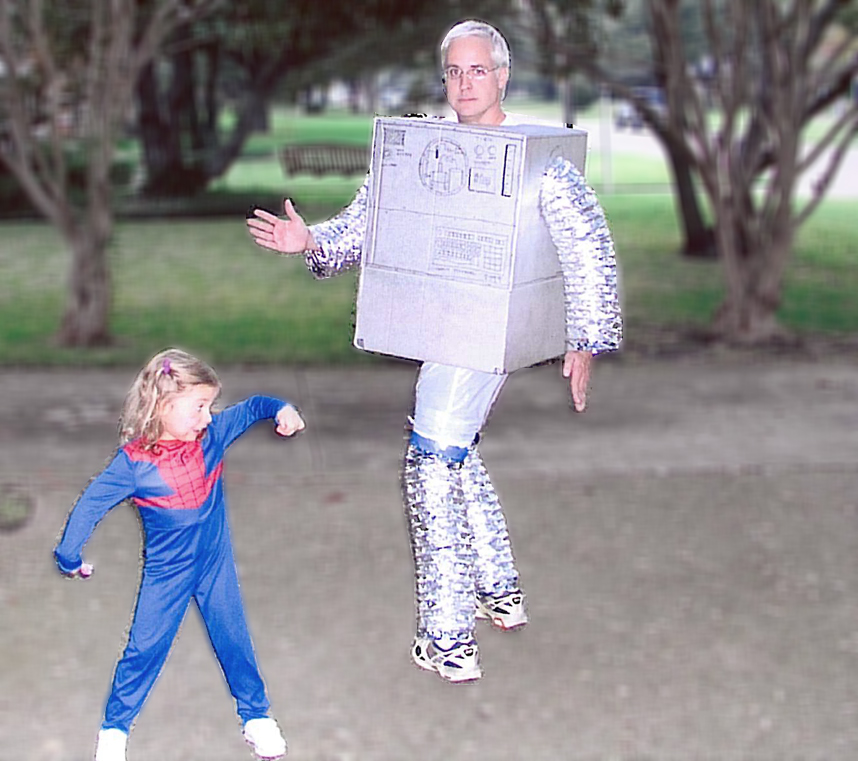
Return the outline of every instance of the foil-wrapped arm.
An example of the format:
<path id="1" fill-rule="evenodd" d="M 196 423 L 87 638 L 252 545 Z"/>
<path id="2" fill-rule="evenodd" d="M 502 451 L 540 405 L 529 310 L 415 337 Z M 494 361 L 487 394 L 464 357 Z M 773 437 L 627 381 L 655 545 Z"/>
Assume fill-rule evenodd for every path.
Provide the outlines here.
<path id="1" fill-rule="evenodd" d="M 591 352 L 595 354 L 618 349 L 622 338 L 622 321 L 618 288 L 618 273 L 612 238 L 598 199 L 575 166 L 566 159 L 556 158 L 546 170 L 540 187 L 540 209 L 558 253 L 564 280 L 567 350 Z"/>
<path id="2" fill-rule="evenodd" d="M 316 243 L 316 248 L 305 252 L 306 264 L 314 276 L 319 279 L 327 278 L 341 273 L 359 264 L 361 260 L 362 250 L 367 223 L 367 211 L 369 180 L 369 173 L 351 203 L 340 213 L 328 220 L 308 227 Z"/>

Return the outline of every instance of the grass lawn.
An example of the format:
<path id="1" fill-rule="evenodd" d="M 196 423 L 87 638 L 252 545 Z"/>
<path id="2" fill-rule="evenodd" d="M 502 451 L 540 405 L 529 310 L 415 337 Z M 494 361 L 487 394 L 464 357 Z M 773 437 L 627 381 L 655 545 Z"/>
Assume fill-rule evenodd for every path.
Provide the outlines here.
<path id="1" fill-rule="evenodd" d="M 166 345 L 178 345 L 217 363 L 357 363 L 378 361 L 350 346 L 356 278 L 353 274 L 315 283 L 299 258 L 283 258 L 255 247 L 245 229 L 242 212 L 233 217 L 189 220 L 120 220 L 109 256 L 115 285 L 112 324 L 116 346 L 88 351 L 58 349 L 52 342 L 63 308 L 68 257 L 55 232 L 46 223 L 14 221 L 1 223 L 0 271 L 0 365 L 35 364 L 135 364 Z M 723 295 L 721 267 L 716 263 L 681 260 L 676 251 L 679 239 L 672 197 L 666 193 L 603 193 L 601 197 L 614 235 L 621 266 L 627 342 L 643 342 L 653 329 L 705 326 Z M 827 201 L 802 230 L 788 274 L 780 318 L 794 330 L 838 334 L 858 332 L 858 276 L 853 253 L 858 247 L 858 228 L 854 223 L 854 201 Z M 289 194 L 311 221 L 328 216 L 349 201 L 362 178 L 284 179 L 272 152 L 287 134 L 301 140 L 326 134 L 349 140 L 369 140 L 369 118 L 346 115 L 336 119 L 296 118 L 290 111 L 275 112 L 276 136 L 260 136 L 253 148 L 211 191 L 266 198 Z M 617 187 L 666 184 L 666 171 L 660 158 L 627 160 L 619 151 L 612 158 L 611 176 Z M 555 119 L 544 104 L 518 103 L 509 109 Z M 588 159 L 588 176 L 598 188 L 600 157 L 594 151 Z"/>
<path id="2" fill-rule="evenodd" d="M 108 350 L 60 350 L 52 345 L 65 294 L 66 255 L 53 229 L 42 223 L 4 223 L 0 263 L 5 276 L 0 283 L 0 364 L 133 363 L 167 345 L 180 345 L 218 363 L 295 362 L 372 362 L 373 358 L 350 347 L 356 278 L 353 274 L 315 283 L 299 258 L 280 257 L 257 248 L 251 242 L 241 219 L 154 222 L 124 221 L 119 224 L 110 259 L 116 288 L 112 327 L 119 343 Z M 722 274 L 718 263 L 681 260 L 675 252 L 678 239 L 671 197 L 664 195 L 619 195 L 603 198 L 621 260 L 627 340 L 634 343 L 652 329 L 705 325 L 722 295 Z M 781 316 L 785 324 L 798 330 L 833 333 L 858 332 L 858 308 L 854 297 L 858 284 L 852 253 L 858 244 L 852 203 L 825 204 L 800 237 L 788 279 Z"/>
<path id="3" fill-rule="evenodd" d="M 361 178 L 330 178 L 318 179 L 306 177 L 284 178 L 277 157 L 277 150 L 286 143 L 329 142 L 369 145 L 372 134 L 372 121 L 370 117 L 339 113 L 331 117 L 300 115 L 290 109 L 280 109 L 273 112 L 270 132 L 250 138 L 246 151 L 247 158 L 234 163 L 226 175 L 213 183 L 209 188 L 216 192 L 241 192 L 265 189 L 283 193 L 312 206 L 326 200 L 342 206 L 347 202 Z M 645 157 L 624 150 L 623 141 L 616 141 L 611 147 L 610 182 L 616 186 L 648 188 L 656 186 L 666 190 L 669 186 L 669 175 L 661 156 Z M 561 116 L 558 104 L 530 101 L 513 100 L 508 104 L 510 111 L 560 123 Z M 608 181 L 603 164 L 606 157 L 599 151 L 590 151 L 587 160 L 587 176 L 592 186 L 598 190 Z M 581 113 L 589 128 L 598 123 L 600 111 L 595 107 Z"/>

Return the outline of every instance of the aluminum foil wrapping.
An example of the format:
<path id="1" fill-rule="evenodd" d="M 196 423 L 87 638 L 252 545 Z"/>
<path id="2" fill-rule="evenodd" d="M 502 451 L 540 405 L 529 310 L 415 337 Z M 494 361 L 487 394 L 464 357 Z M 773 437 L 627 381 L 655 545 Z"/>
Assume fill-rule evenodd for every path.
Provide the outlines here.
<path id="1" fill-rule="evenodd" d="M 424 452 L 409 444 L 406 453 L 403 480 L 404 494 L 415 567 L 415 585 L 417 608 L 417 637 L 429 637 L 436 641 L 447 637 L 463 642 L 473 639 L 475 620 L 474 557 L 459 475 L 460 466 L 434 454 Z"/>
<path id="2" fill-rule="evenodd" d="M 566 159 L 557 158 L 548 167 L 543 177 L 540 192 L 540 208 L 559 256 L 563 273 L 565 294 L 567 350 L 591 351 L 596 353 L 618 349 L 622 336 L 622 322 L 618 289 L 618 273 L 612 239 L 599 201 L 575 166 Z"/>
<path id="3" fill-rule="evenodd" d="M 340 274 L 360 263 L 368 216 L 367 204 L 368 200 L 369 174 L 350 204 L 341 212 L 327 221 L 309 226 L 319 249 L 307 251 L 305 257 L 307 266 L 316 278 L 322 279 Z"/>
<path id="4" fill-rule="evenodd" d="M 519 578 L 514 561 L 506 521 L 498 498 L 476 445 L 472 445 L 462 465 L 461 474 L 462 488 L 474 553 L 476 594 L 480 596 L 497 596 L 519 590 Z"/>

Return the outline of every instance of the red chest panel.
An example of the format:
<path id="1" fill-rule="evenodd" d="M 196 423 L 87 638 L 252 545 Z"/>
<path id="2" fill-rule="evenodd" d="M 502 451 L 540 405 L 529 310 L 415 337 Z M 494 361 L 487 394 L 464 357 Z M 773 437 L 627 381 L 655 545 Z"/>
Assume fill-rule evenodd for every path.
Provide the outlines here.
<path id="1" fill-rule="evenodd" d="M 152 478 L 152 490 L 163 491 L 164 484 L 173 491 L 170 495 L 145 497 L 145 484 L 139 484 L 138 496 L 134 497 L 134 501 L 138 506 L 172 509 L 196 509 L 202 506 L 211 493 L 214 485 L 221 476 L 223 467 L 221 460 L 207 476 L 202 444 L 198 441 L 191 442 L 175 441 L 159 442 L 152 450 L 144 450 L 137 441 L 127 444 L 124 449 L 129 458 L 134 462 L 144 462 L 152 464 L 159 478 L 151 470 L 149 476 L 141 475 L 141 480 L 145 482 Z"/>

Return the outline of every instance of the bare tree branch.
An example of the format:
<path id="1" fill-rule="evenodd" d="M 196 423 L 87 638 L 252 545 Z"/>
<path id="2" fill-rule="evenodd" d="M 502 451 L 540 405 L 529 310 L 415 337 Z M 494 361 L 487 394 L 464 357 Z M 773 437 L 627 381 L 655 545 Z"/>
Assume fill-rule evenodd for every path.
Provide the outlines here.
<path id="1" fill-rule="evenodd" d="M 853 108 L 851 112 L 844 115 L 840 122 L 829 130 L 829 135 L 836 135 L 838 129 L 842 130 L 840 140 L 834 146 L 826 168 L 818 180 L 814 183 L 812 196 L 802 209 L 796 215 L 796 226 L 802 225 L 818 207 L 838 172 L 848 151 L 852 148 L 855 140 L 858 135 L 858 108 Z"/>

